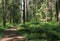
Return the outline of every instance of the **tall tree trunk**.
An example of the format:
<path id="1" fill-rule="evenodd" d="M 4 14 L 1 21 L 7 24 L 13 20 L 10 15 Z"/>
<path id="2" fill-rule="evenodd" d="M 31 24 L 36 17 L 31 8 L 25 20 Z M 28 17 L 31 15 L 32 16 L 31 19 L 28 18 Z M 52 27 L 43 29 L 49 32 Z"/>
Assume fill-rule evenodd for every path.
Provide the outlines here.
<path id="1" fill-rule="evenodd" d="M 58 22 L 58 1 L 56 1 L 56 16 Z"/>
<path id="2" fill-rule="evenodd" d="M 26 10 L 25 12 L 26 7 L 25 9 L 26 5 L 25 7 L 26 3 L 25 5 L 25 0 L 20 0 L 22 5 L 21 8 L 22 6 L 21 11 L 21 20 L 22 24 L 25 23 L 26 19 L 25 20 L 26 16 L 25 17 Z"/>
<path id="3" fill-rule="evenodd" d="M 46 17 L 46 23 L 48 20 L 48 15 L 47 17 L 48 11 L 48 0 L 46 0 L 46 6 L 47 4 L 46 9 L 46 15 L 45 13 Z"/>
<path id="4" fill-rule="evenodd" d="M 29 22 L 30 20 L 30 18 L 29 7 L 30 9 L 29 4 L 29 0 L 26 0 L 26 21 Z"/>
<path id="5" fill-rule="evenodd" d="M 23 5 L 24 3 L 23 8 L 23 23 L 25 23 L 25 0 L 23 0 Z"/>
<path id="6" fill-rule="evenodd" d="M 19 0 L 22 2 L 20 2 L 22 6 L 21 7 L 21 23 L 23 23 L 23 0 Z"/>
<path id="7" fill-rule="evenodd" d="M 50 17 L 50 21 L 52 21 L 53 14 L 52 11 L 52 0 L 49 0 L 49 9 Z"/>
<path id="8" fill-rule="evenodd" d="M 7 15 L 6 8 L 6 0 L 2 0 L 2 4 L 3 14 L 3 24 L 5 28 L 6 26 L 6 13 Z"/>
<path id="9" fill-rule="evenodd" d="M 27 13 L 27 0 L 25 0 L 25 21 L 28 19 L 26 18 L 27 16 L 26 17 Z"/>
<path id="10" fill-rule="evenodd" d="M 13 0 L 12 3 L 12 21 L 14 25 L 15 21 L 14 18 L 15 20 L 14 15 L 14 6 L 15 0 Z"/>
<path id="11" fill-rule="evenodd" d="M 58 17 L 59 27 L 60 29 L 60 0 L 57 2 L 59 3 L 58 6 Z"/>

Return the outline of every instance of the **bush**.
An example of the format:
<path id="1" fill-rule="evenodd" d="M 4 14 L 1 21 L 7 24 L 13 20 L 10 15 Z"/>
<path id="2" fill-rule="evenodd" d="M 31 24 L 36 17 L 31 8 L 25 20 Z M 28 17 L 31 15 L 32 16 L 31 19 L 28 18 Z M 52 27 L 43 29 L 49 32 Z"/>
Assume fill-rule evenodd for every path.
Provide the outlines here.
<path id="1" fill-rule="evenodd" d="M 13 27 L 13 24 L 8 22 L 7 24 L 6 22 L 6 29 L 9 29 Z"/>
<path id="2" fill-rule="evenodd" d="M 25 37 L 29 40 L 32 39 L 46 39 L 46 35 L 44 34 L 35 33 L 31 33 L 29 34 L 25 33 L 24 36 Z"/>
<path id="3" fill-rule="evenodd" d="M 41 23 L 27 23 L 22 25 L 22 24 L 20 28 L 22 28 L 22 29 L 19 29 L 17 32 L 19 33 L 22 33 L 23 35 L 26 36 L 28 39 L 38 39 L 38 38 L 48 39 L 48 40 L 54 40 L 55 39 L 55 40 L 58 40 L 58 39 L 60 40 L 60 31 L 58 27 L 58 23 L 57 22 L 47 22 L 47 23 L 43 23 L 42 21 Z M 40 37 L 40 36 L 42 36 Z M 22 27 L 23 27 L 23 28 Z"/>
<path id="4" fill-rule="evenodd" d="M 5 29 L 0 28 L 0 38 L 2 38 L 4 34 Z"/>

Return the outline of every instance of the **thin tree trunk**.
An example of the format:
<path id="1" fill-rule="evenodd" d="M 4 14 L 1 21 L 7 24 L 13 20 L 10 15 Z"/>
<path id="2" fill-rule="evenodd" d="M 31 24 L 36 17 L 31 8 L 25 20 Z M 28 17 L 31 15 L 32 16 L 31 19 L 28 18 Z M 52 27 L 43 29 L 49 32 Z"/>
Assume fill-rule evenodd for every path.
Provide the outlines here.
<path id="1" fill-rule="evenodd" d="M 46 23 L 48 20 L 48 15 L 47 17 L 48 11 L 48 0 L 46 0 L 46 6 L 47 4 L 46 9 Z"/>
<path id="2" fill-rule="evenodd" d="M 13 0 L 12 3 L 12 19 L 13 25 L 15 23 L 14 16 L 14 1 L 16 0 Z"/>
<path id="3" fill-rule="evenodd" d="M 24 2 L 23 9 L 23 23 L 25 23 L 25 0 L 22 1 Z"/>
<path id="4" fill-rule="evenodd" d="M 21 22 L 22 24 L 25 23 L 25 17 L 26 19 L 25 15 L 26 11 L 25 13 L 25 7 L 26 3 L 25 5 L 25 0 L 20 0 L 22 5 L 21 8 L 22 6 L 21 13 Z"/>
<path id="5" fill-rule="evenodd" d="M 30 20 L 30 18 L 29 7 L 30 9 L 29 4 L 29 0 L 26 0 L 26 21 L 29 22 Z"/>
<path id="6" fill-rule="evenodd" d="M 50 21 L 52 21 L 53 14 L 52 11 L 52 0 L 49 0 L 49 9 L 50 17 Z"/>
<path id="7" fill-rule="evenodd" d="M 23 7 L 24 3 L 23 0 L 20 0 L 21 2 L 20 1 L 21 5 L 21 22 L 23 25 Z"/>
<path id="8" fill-rule="evenodd" d="M 6 26 L 6 13 L 7 15 L 6 8 L 6 0 L 2 0 L 2 4 L 3 14 L 3 24 L 5 28 Z"/>
<path id="9" fill-rule="evenodd" d="M 25 0 L 25 21 L 28 19 L 26 18 L 27 16 L 26 17 L 27 13 L 27 0 Z"/>
<path id="10" fill-rule="evenodd" d="M 59 3 L 58 6 L 58 17 L 59 27 L 60 29 L 60 0 L 57 2 Z"/>
<path id="11" fill-rule="evenodd" d="M 56 16 L 58 22 L 58 2 L 56 2 Z"/>

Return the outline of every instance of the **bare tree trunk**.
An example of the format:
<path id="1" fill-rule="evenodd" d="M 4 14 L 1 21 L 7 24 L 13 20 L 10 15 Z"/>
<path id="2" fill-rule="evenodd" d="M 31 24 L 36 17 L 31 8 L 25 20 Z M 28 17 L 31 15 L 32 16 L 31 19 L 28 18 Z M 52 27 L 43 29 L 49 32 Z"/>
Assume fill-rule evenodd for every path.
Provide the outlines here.
<path id="1" fill-rule="evenodd" d="M 22 24 L 25 23 L 26 19 L 25 20 L 26 16 L 25 17 L 26 13 L 25 15 L 26 12 L 26 5 L 25 7 L 26 3 L 25 5 L 25 0 L 20 0 L 22 5 L 21 8 L 22 6 L 21 11 L 21 22 Z"/>
<path id="2" fill-rule="evenodd" d="M 30 11 L 29 7 L 30 9 L 29 4 L 29 0 L 26 0 L 26 21 L 29 22 L 30 20 L 30 14 L 29 9 Z"/>
<path id="3" fill-rule="evenodd" d="M 27 19 L 27 0 L 25 0 L 25 22 Z"/>
<path id="4" fill-rule="evenodd" d="M 24 3 L 23 0 L 20 0 L 21 6 L 21 22 L 23 25 L 23 7 Z"/>
<path id="5" fill-rule="evenodd" d="M 6 8 L 6 0 L 2 0 L 2 4 L 3 14 L 3 24 L 5 28 L 6 26 L 6 13 L 7 15 Z"/>
<path id="6" fill-rule="evenodd" d="M 12 3 L 12 19 L 13 25 L 15 23 L 14 12 L 14 6 L 15 0 L 13 0 Z"/>
<path id="7" fill-rule="evenodd" d="M 23 23 L 25 23 L 25 0 L 23 0 L 24 5 L 23 6 Z"/>
<path id="8" fill-rule="evenodd" d="M 58 22 L 58 1 L 56 1 L 56 16 Z"/>
<path id="9" fill-rule="evenodd" d="M 49 0 L 49 9 L 50 17 L 50 21 L 52 21 L 53 14 L 52 11 L 52 0 Z"/>
<path id="10" fill-rule="evenodd" d="M 47 4 L 46 9 L 46 23 L 48 20 L 48 15 L 47 17 L 48 11 L 48 0 L 46 0 L 46 6 Z"/>
<path id="11" fill-rule="evenodd" d="M 60 0 L 57 2 L 59 3 L 58 6 L 58 17 L 59 27 L 60 29 Z"/>

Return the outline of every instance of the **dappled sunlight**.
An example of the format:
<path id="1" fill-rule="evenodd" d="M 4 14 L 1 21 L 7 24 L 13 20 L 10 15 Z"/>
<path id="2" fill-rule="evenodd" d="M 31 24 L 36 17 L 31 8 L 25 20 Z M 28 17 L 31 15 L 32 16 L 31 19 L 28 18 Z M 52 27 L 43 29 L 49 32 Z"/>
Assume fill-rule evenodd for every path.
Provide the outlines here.
<path id="1" fill-rule="evenodd" d="M 60 41 L 60 0 L 0 0 L 0 41 Z"/>

